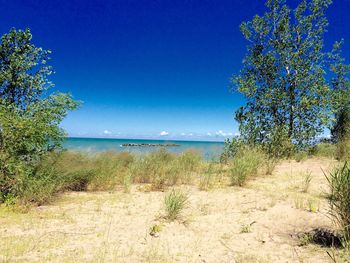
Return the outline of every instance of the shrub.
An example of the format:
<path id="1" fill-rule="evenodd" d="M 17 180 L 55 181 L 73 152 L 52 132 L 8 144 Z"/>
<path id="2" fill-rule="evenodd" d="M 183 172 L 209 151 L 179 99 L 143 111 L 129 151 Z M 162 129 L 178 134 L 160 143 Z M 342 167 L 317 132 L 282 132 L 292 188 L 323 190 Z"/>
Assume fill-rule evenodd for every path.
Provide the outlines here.
<path id="1" fill-rule="evenodd" d="M 276 160 L 278 159 L 272 158 L 268 158 L 265 163 L 265 167 L 266 169 L 265 174 L 267 175 L 271 175 L 275 168 L 278 161 Z"/>
<path id="2" fill-rule="evenodd" d="M 350 136 L 348 136 L 344 138 L 339 142 L 337 143 L 336 147 L 336 151 L 335 155 L 336 159 L 341 160 L 350 160 Z"/>
<path id="3" fill-rule="evenodd" d="M 129 166 L 133 162 L 134 158 L 130 154 L 126 153 L 104 152 L 106 153 L 101 153 L 92 158 L 92 165 L 93 175 L 90 182 L 89 189 L 94 190 L 112 190 L 118 185 L 123 183 L 124 178 Z"/>
<path id="4" fill-rule="evenodd" d="M 330 188 L 330 192 L 328 198 L 330 206 L 330 213 L 333 217 L 338 225 L 340 226 L 344 233 L 345 240 L 350 240 L 350 169 L 349 165 L 346 161 L 343 165 L 335 169 L 330 173 L 326 177 Z"/>
<path id="5" fill-rule="evenodd" d="M 18 195 L 23 194 L 25 190 L 37 187 L 52 179 L 46 176 L 38 178 L 35 172 L 36 167 L 47 153 L 55 149 L 59 149 L 65 136 L 65 132 L 59 125 L 69 111 L 75 109 L 79 104 L 72 99 L 70 94 L 56 92 L 50 94 L 49 90 L 53 85 L 49 79 L 53 68 L 48 64 L 51 51 L 36 47 L 32 41 L 32 35 L 29 29 L 24 31 L 11 29 L 9 33 L 3 35 L 0 40 L 0 124 L 0 202 L 4 201 L 5 196 Z"/>
<path id="6" fill-rule="evenodd" d="M 93 171 L 86 162 L 87 158 L 80 154 L 68 152 L 63 152 L 61 153 L 52 153 L 48 154 L 40 161 L 31 174 L 23 174 L 19 183 L 15 184 L 15 190 L 20 204 L 26 204 L 30 203 L 38 205 L 41 205 L 51 201 L 58 192 L 69 191 L 81 191 L 86 190 L 93 175 Z"/>
<path id="7" fill-rule="evenodd" d="M 220 162 L 222 163 L 226 163 L 230 160 L 231 160 L 235 157 L 239 150 L 243 145 L 243 141 L 239 138 L 238 137 L 234 137 L 231 141 L 228 139 L 225 140 L 224 144 L 224 148 L 223 152 L 220 156 Z"/>
<path id="8" fill-rule="evenodd" d="M 331 158 L 335 158 L 336 154 L 336 150 L 337 146 L 334 144 L 325 142 L 321 142 L 315 146 L 310 150 L 310 154 L 314 155 L 314 156 Z"/>
<path id="9" fill-rule="evenodd" d="M 174 220 L 178 218 L 180 215 L 183 209 L 186 205 L 188 201 L 188 195 L 179 190 L 172 189 L 172 190 L 165 195 L 164 203 L 165 205 L 166 214 L 166 218 L 170 220 Z"/>
<path id="10" fill-rule="evenodd" d="M 243 186 L 248 178 L 257 174 L 259 168 L 263 165 L 266 158 L 265 154 L 258 149 L 254 148 L 246 148 L 239 151 L 231 163 L 230 174 L 231 172 L 231 184 L 234 185 Z"/>
<path id="11" fill-rule="evenodd" d="M 307 152 L 303 151 L 299 151 L 295 153 L 294 152 L 294 157 L 295 161 L 300 162 L 306 159 L 307 159 L 308 155 Z"/>
<path id="12" fill-rule="evenodd" d="M 42 205 L 49 202 L 53 199 L 55 195 L 58 191 L 60 183 L 55 177 L 48 173 L 49 174 L 44 174 L 33 176 L 26 176 L 22 178 L 22 184 L 20 185 L 20 189 L 17 189 L 17 196 L 18 198 L 17 203 L 24 205 L 31 204 Z"/>

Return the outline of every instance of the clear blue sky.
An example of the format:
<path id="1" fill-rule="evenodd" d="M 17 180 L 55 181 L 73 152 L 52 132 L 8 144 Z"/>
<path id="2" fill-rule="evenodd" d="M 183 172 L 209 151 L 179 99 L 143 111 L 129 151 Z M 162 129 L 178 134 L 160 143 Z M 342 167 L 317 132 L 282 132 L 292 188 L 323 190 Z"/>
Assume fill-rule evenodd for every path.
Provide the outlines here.
<path id="1" fill-rule="evenodd" d="M 45 0 L 0 0 L 1 15 L 0 34 L 7 32 L 11 27 L 22 28 L 31 27 L 35 43 L 39 46 L 53 51 L 51 63 L 54 67 L 56 72 L 52 79 L 59 90 L 72 93 L 76 99 L 82 100 L 84 104 L 79 110 L 70 114 L 62 124 L 71 136 L 137 138 L 218 139 L 237 133 L 238 128 L 233 118 L 234 110 L 244 103 L 240 95 L 229 91 L 229 76 L 239 71 L 246 48 L 246 44 L 239 30 L 239 24 L 244 20 L 251 19 L 254 14 L 264 12 L 264 0 L 210 0 L 93 0 Z M 330 24 L 326 42 L 328 46 L 335 40 L 345 38 L 345 57 L 350 58 L 350 0 L 335 0 L 328 13 Z M 298 1 L 290 0 L 286 2 L 294 6 Z"/>

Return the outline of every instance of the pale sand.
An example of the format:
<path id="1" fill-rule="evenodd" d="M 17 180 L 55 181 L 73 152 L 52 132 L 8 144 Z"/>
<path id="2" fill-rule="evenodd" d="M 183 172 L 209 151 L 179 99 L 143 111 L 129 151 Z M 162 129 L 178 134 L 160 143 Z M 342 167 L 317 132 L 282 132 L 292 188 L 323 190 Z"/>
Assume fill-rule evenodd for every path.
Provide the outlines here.
<path id="1" fill-rule="evenodd" d="M 130 194 L 119 191 L 111 193 L 66 193 L 56 202 L 48 206 L 35 208 L 26 214 L 11 213 L 1 210 L 0 217 L 0 261 L 11 262 L 195 262 L 332 262 L 327 254 L 330 249 L 311 244 L 300 246 L 299 234 L 318 227 L 335 228 L 327 215 L 328 205 L 322 194 L 327 190 L 326 179 L 321 169 L 326 170 L 335 165 L 334 161 L 322 159 L 313 159 L 298 163 L 291 161 L 284 161 L 278 165 L 272 175 L 254 178 L 245 188 L 231 187 L 216 188 L 207 192 L 200 191 L 194 186 L 185 186 L 181 187 L 190 193 L 189 204 L 183 213 L 182 219 L 174 222 L 168 222 L 163 219 L 164 212 L 163 201 L 165 192 L 142 192 L 142 186 L 133 186 Z M 303 177 L 300 172 L 310 170 L 313 178 L 308 193 L 301 193 Z M 155 237 L 149 234 L 150 227 L 156 224 L 161 225 L 159 236 Z M 242 233 L 242 229 L 253 222 L 249 233 Z M 309 212 L 310 207 L 316 207 L 317 212 Z"/>

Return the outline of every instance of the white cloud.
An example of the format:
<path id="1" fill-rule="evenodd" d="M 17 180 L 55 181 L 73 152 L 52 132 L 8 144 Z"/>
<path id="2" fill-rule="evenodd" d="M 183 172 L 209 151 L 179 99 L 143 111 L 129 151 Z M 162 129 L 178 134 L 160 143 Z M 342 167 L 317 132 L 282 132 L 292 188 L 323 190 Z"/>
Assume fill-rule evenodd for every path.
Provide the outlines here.
<path id="1" fill-rule="evenodd" d="M 190 133 L 187 135 L 192 136 L 193 136 L 193 133 Z"/>
<path id="2" fill-rule="evenodd" d="M 234 136 L 239 137 L 240 135 L 239 131 L 238 133 L 237 131 L 234 135 Z"/>
<path id="3" fill-rule="evenodd" d="M 112 133 L 112 132 L 108 130 L 104 130 L 103 133 L 105 135 L 111 135 Z"/>
<path id="4" fill-rule="evenodd" d="M 215 134 L 218 136 L 226 136 L 226 133 L 221 130 L 217 131 Z"/>
<path id="5" fill-rule="evenodd" d="M 209 132 L 208 131 L 207 136 L 211 136 L 213 135 Z"/>
<path id="6" fill-rule="evenodd" d="M 216 132 L 215 133 L 216 136 L 229 137 L 227 136 L 231 137 L 235 135 L 231 132 L 228 132 L 228 133 L 221 130 L 220 130 Z"/>
<path id="7" fill-rule="evenodd" d="M 185 136 L 187 134 L 185 133 L 181 133 L 181 136 Z"/>
<path id="8" fill-rule="evenodd" d="M 162 136 L 166 136 L 170 134 L 169 133 L 165 131 L 163 131 L 158 135 Z"/>

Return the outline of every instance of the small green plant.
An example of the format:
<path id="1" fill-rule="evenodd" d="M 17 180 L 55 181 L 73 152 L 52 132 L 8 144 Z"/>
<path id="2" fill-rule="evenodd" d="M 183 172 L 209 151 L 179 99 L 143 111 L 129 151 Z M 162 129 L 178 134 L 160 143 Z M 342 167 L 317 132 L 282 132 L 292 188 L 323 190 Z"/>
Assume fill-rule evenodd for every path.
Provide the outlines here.
<path id="1" fill-rule="evenodd" d="M 4 202 L 5 206 L 13 206 L 17 203 L 18 199 L 18 197 L 11 193 L 7 194 L 4 198 Z"/>
<path id="2" fill-rule="evenodd" d="M 166 213 L 166 218 L 173 221 L 179 217 L 183 209 L 186 205 L 188 201 L 188 195 L 180 190 L 177 190 L 173 189 L 165 195 L 164 201 Z"/>
<path id="3" fill-rule="evenodd" d="M 240 232 L 241 233 L 250 233 L 251 231 L 251 226 L 249 225 L 241 225 Z"/>
<path id="4" fill-rule="evenodd" d="M 328 200 L 330 205 L 330 213 L 334 219 L 337 224 L 339 225 L 343 232 L 344 237 L 346 241 L 350 241 L 350 167 L 347 161 L 341 166 L 336 168 L 326 176 L 329 185 L 330 191 L 328 196 Z"/>
<path id="5" fill-rule="evenodd" d="M 311 213 L 316 213 L 319 209 L 319 202 L 317 202 L 317 200 L 311 198 L 309 199 L 308 200 L 308 208 Z"/>
<path id="6" fill-rule="evenodd" d="M 313 242 L 313 238 L 312 234 L 308 233 L 304 233 L 299 239 L 300 243 L 300 246 L 304 246 L 308 245 Z"/>
<path id="7" fill-rule="evenodd" d="M 312 175 L 310 171 L 307 171 L 302 174 L 303 179 L 302 184 L 302 191 L 303 193 L 307 193 L 309 189 L 311 181 L 312 181 Z"/>
<path id="8" fill-rule="evenodd" d="M 240 233 L 251 233 L 251 229 L 252 225 L 256 223 L 254 220 L 252 223 L 248 224 L 242 224 L 240 229 Z"/>
<path id="9" fill-rule="evenodd" d="M 160 232 L 161 232 L 162 228 L 161 225 L 157 224 L 155 224 L 151 226 L 149 230 L 149 233 L 151 236 L 158 237 Z"/>

